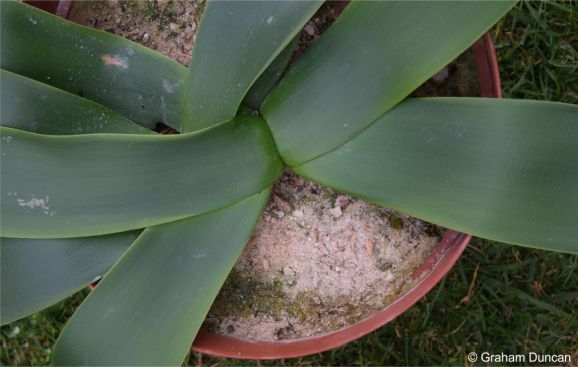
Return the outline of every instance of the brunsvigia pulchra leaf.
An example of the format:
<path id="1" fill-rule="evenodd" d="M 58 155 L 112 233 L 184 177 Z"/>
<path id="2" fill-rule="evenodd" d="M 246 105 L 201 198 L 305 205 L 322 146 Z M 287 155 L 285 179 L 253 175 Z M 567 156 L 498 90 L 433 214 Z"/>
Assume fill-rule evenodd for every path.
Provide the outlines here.
<path id="1" fill-rule="evenodd" d="M 513 2 L 353 2 L 337 20 L 289 70 L 263 102 L 263 90 L 269 90 L 290 51 L 283 52 L 321 3 L 313 2 L 209 2 L 199 28 L 190 70 L 134 42 L 65 21 L 19 2 L 3 1 L 1 5 L 2 185 L 2 323 L 13 321 L 67 296 L 100 275 L 105 276 L 68 323 L 55 347 L 54 362 L 59 365 L 176 365 L 182 362 L 213 300 L 245 244 L 284 165 L 312 180 L 441 225 L 503 242 L 573 253 L 578 253 L 578 106 L 548 102 L 459 98 L 405 99 L 410 92 L 467 48 L 511 7 Z M 235 116 L 247 94 L 252 106 L 261 106 L 260 116 Z M 148 130 L 159 121 L 182 131 L 180 135 L 158 135 Z"/>
<path id="2" fill-rule="evenodd" d="M 0 245 L 2 254 L 0 258 L 1 292 L 1 320 L 3 324 L 22 318 L 54 303 L 85 287 L 96 280 L 115 262 L 137 237 L 141 231 L 124 232 L 124 233 L 90 237 L 80 237 L 64 239 L 40 239 L 2 238 Z"/>

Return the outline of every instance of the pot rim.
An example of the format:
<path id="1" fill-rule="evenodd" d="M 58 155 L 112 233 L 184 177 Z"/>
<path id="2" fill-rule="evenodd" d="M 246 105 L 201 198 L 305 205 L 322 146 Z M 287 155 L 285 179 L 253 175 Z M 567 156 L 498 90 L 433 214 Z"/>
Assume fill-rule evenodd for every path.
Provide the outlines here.
<path id="1" fill-rule="evenodd" d="M 470 241 L 471 236 L 448 229 L 431 255 L 411 275 L 418 280 L 414 287 L 380 311 L 367 318 L 356 323 L 328 333 L 308 337 L 270 342 L 244 340 L 201 330 L 194 341 L 192 350 L 213 356 L 242 359 L 265 360 L 285 358 L 295 358 L 322 352 L 342 346 L 371 332 L 381 327 L 406 311 L 429 292 L 446 274 L 452 267 Z"/>
<path id="2" fill-rule="evenodd" d="M 469 243 L 471 236 L 454 230 L 447 230 L 432 254 L 415 270 L 412 276 L 418 280 L 414 287 L 382 310 L 363 320 L 351 325 L 321 335 L 271 342 L 245 340 L 200 330 L 193 344 L 192 350 L 217 357 L 223 357 L 241 359 L 264 360 L 301 357 L 326 351 L 342 346 L 371 332 L 383 326 L 405 312 L 421 299 L 449 272 Z M 497 57 L 491 36 L 488 31 L 469 48 L 474 56 L 480 87 L 480 96 L 488 98 L 501 98 L 502 94 Z"/>
<path id="3" fill-rule="evenodd" d="M 265 360 L 300 357 L 326 351 L 342 346 L 383 326 L 405 312 L 421 299 L 448 273 L 465 249 L 471 239 L 470 235 L 452 230 L 447 230 L 433 252 L 411 275 L 417 280 L 415 285 L 395 301 L 388 305 L 382 310 L 354 324 L 324 334 L 301 338 L 269 342 L 245 340 L 200 330 L 192 346 L 192 350 L 214 356 L 242 359 Z M 487 32 L 471 46 L 477 70 L 481 97 L 494 98 L 501 98 L 502 94 L 498 63 L 491 35 Z M 65 18 L 69 15 L 72 0 L 28 0 L 27 3 Z"/>

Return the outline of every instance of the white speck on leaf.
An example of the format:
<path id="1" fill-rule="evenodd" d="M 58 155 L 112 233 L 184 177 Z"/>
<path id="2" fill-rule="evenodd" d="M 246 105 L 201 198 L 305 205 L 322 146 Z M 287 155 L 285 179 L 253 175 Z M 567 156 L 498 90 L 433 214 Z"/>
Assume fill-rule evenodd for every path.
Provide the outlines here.
<path id="1" fill-rule="evenodd" d="M 118 311 L 118 308 L 114 306 L 110 306 L 112 307 L 108 307 L 102 317 L 105 318 L 109 316 Z"/>
<path id="2" fill-rule="evenodd" d="M 174 93 L 175 87 L 174 85 L 169 82 L 169 80 L 165 79 L 164 78 L 162 83 L 163 85 L 163 89 L 168 93 Z"/>
<path id="3" fill-rule="evenodd" d="M 44 213 L 48 215 L 53 216 L 54 214 L 55 213 L 50 210 L 50 206 L 48 206 L 49 198 L 49 196 L 45 196 L 44 198 L 37 198 L 33 196 L 30 200 L 21 199 L 17 199 L 18 204 L 22 207 L 27 207 L 33 210 L 37 208 L 41 209 Z"/>
<path id="4" fill-rule="evenodd" d="M 200 253 L 195 253 L 191 256 L 195 259 L 199 259 L 207 257 L 205 256 L 207 255 L 203 252 L 198 252 Z"/>
<path id="5" fill-rule="evenodd" d="M 161 95 L 161 113 L 162 111 L 163 122 L 166 122 L 168 120 L 166 114 L 166 103 L 164 98 L 165 97 Z"/>
<path id="6" fill-rule="evenodd" d="M 275 17 L 271 16 L 267 19 L 266 23 L 267 21 L 267 24 L 271 24 L 274 20 L 274 18 Z"/>

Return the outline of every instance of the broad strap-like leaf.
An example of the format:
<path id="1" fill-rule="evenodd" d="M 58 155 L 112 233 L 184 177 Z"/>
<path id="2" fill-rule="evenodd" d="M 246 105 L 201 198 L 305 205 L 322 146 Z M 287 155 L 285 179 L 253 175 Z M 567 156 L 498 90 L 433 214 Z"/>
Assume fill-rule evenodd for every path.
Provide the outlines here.
<path id="1" fill-rule="evenodd" d="M 69 239 L 26 239 L 0 238 L 1 258 L 1 294 L 2 324 L 10 322 L 38 311 L 70 295 L 84 287 L 106 271 L 120 256 L 140 232 L 127 232 L 110 235 Z M 136 124 L 103 106 L 83 98 L 34 80 L 1 69 L 0 74 L 0 116 L 2 125 L 43 134 L 79 134 L 108 132 L 152 134 L 152 132 Z"/>
<path id="2" fill-rule="evenodd" d="M 53 361 L 54 365 L 129 365 L 140 366 L 149 365 L 160 366 L 181 364 L 215 297 L 241 252 L 267 200 L 269 189 L 239 203 L 217 211 L 184 220 L 146 229 L 133 245 L 114 266 L 79 308 L 64 329 L 56 345 Z"/>
<path id="3" fill-rule="evenodd" d="M 489 239 L 551 250 L 578 253 L 578 106 L 551 102 L 460 98 L 408 99 L 390 111 L 358 136 L 337 149 L 296 168 L 296 172 L 315 181 L 440 225 Z"/>
<path id="4" fill-rule="evenodd" d="M 37 80 L 97 102 L 148 128 L 154 127 L 157 122 L 162 122 L 177 129 L 180 121 L 180 103 L 187 69 L 174 61 L 150 49 L 133 42 L 111 34 L 75 24 L 25 4 L 15 1 L 0 1 L 1 31 L 1 68 Z"/>
<path id="5" fill-rule="evenodd" d="M 287 68 L 293 55 L 298 48 L 299 42 L 299 36 L 296 36 L 275 59 L 253 84 L 245 96 L 243 103 L 255 110 L 259 110 L 264 101 L 280 80 Z"/>
<path id="6" fill-rule="evenodd" d="M 234 120 L 198 133 L 165 136 L 155 135 L 97 134 L 70 136 L 58 136 L 40 135 L 2 127 L 2 195 L 1 199 L 2 237 L 49 238 L 89 236 L 126 231 L 160 224 L 218 209 L 243 199 L 268 187 L 281 173 L 282 166 L 265 123 L 258 117 L 239 117 Z"/>
<path id="7" fill-rule="evenodd" d="M 104 132 L 117 133 L 154 134 L 151 130 L 146 129 L 111 110 L 94 102 L 76 95 L 26 77 L 0 69 L 0 125 L 36 133 L 62 135 L 73 134 L 84 134 Z"/>
<path id="8" fill-rule="evenodd" d="M 1 307 L 1 323 L 5 324 L 16 320 L 38 311 L 76 292 L 94 281 L 96 277 L 102 275 L 120 256 L 136 238 L 139 232 L 128 232 L 120 234 L 84 238 L 44 240 L 5 238 L 0 239 Z"/>
<path id="9" fill-rule="evenodd" d="M 189 73 L 182 105 L 183 110 L 181 127 L 182 131 L 191 131 L 210 126 L 228 120 L 234 116 L 243 98 L 252 84 L 301 29 L 322 3 L 321 1 L 282 1 L 209 1 L 203 14 L 193 50 Z"/>
<path id="10" fill-rule="evenodd" d="M 264 103 L 262 112 L 272 131 L 280 153 L 285 162 L 292 166 L 301 164 L 333 149 L 355 136 L 391 108 L 401 101 L 421 84 L 460 54 L 497 21 L 513 5 L 513 1 L 362 1 L 351 3 L 336 21 L 321 37 L 295 64 Z"/>

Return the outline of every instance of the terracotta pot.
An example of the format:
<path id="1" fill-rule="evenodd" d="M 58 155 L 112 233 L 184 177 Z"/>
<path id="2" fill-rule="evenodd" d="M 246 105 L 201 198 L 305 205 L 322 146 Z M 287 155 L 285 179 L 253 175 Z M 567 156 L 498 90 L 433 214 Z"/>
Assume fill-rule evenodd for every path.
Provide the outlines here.
<path id="1" fill-rule="evenodd" d="M 326 334 L 311 337 L 273 342 L 254 342 L 216 334 L 204 331 L 199 332 L 192 348 L 195 351 L 215 356 L 244 359 L 274 359 L 299 357 L 322 352 L 344 345 L 381 327 L 406 311 L 429 292 L 450 270 L 466 247 L 470 240 L 471 236 L 448 229 L 444 234 L 442 239 L 432 254 L 416 269 L 412 275 L 417 282 L 415 286 L 396 301 L 386 307 L 381 311 L 357 323 Z M 497 59 L 490 33 L 486 33 L 471 47 L 477 68 L 480 87 L 480 93 L 481 97 L 501 98 L 501 87 Z"/>
<path id="2" fill-rule="evenodd" d="M 406 311 L 427 294 L 450 270 L 466 247 L 470 240 L 471 236 L 448 229 L 444 234 L 442 239 L 432 254 L 416 269 L 412 275 L 416 281 L 416 285 L 397 300 L 379 312 L 357 323 L 332 332 L 311 337 L 273 342 L 254 342 L 216 334 L 204 331 L 200 331 L 192 346 L 192 350 L 215 356 L 245 359 L 275 359 L 299 357 L 322 352 L 344 345 L 381 327 Z M 499 72 L 496 54 L 490 34 L 487 33 L 471 46 L 477 69 L 482 97 L 501 98 L 501 90 Z M 27 1 L 28 3 L 63 17 L 67 17 L 70 7 L 70 0 L 58 1 Z"/>

